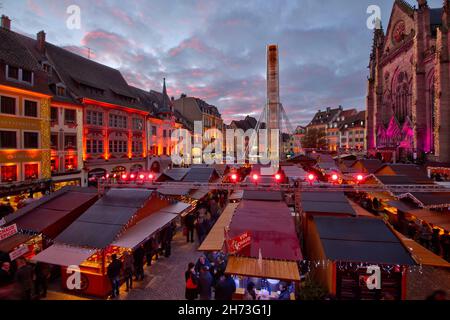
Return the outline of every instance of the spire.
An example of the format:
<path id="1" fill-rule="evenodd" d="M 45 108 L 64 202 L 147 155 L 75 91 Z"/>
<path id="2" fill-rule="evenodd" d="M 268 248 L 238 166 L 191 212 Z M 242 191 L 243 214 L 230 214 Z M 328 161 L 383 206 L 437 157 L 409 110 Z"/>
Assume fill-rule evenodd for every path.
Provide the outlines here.
<path id="1" fill-rule="evenodd" d="M 169 97 L 167 93 L 166 83 L 166 79 L 164 78 L 163 77 L 163 82 L 162 101 L 162 105 L 160 110 L 158 111 L 161 113 L 168 113 L 173 112 L 172 108 L 172 104 Z"/>

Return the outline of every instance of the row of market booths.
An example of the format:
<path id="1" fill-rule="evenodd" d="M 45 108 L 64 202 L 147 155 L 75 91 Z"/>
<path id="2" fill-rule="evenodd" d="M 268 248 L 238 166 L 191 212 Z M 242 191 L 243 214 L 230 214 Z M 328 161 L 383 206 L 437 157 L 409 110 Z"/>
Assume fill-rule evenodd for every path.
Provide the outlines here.
<path id="1" fill-rule="evenodd" d="M 237 287 L 234 299 L 239 300 L 243 298 L 247 284 L 250 280 L 256 285 L 257 293 L 267 299 L 277 299 L 278 284 L 282 281 L 289 285 L 292 291 L 291 298 L 295 299 L 295 292 L 300 282 L 299 264 L 303 259 L 293 219 L 289 208 L 284 201 L 282 193 L 273 191 L 244 191 L 241 199 L 229 203 L 198 250 L 205 253 L 222 251 L 227 254 L 227 265 L 225 273 L 234 277 Z"/>
<path id="2" fill-rule="evenodd" d="M 45 263 L 61 267 L 61 284 L 62 288 L 76 294 L 101 297 L 105 297 L 109 294 L 111 289 L 107 274 L 107 267 L 111 261 L 114 253 L 120 259 L 126 251 L 132 252 L 161 230 L 180 217 L 185 211 L 191 209 L 189 204 L 166 199 L 154 190 L 121 188 L 109 190 L 54 239 L 54 244 L 33 257 L 32 261 Z M 71 276 L 74 271 L 80 271 L 80 286 L 73 286 Z"/>
<path id="3" fill-rule="evenodd" d="M 0 261 L 13 261 L 23 256 L 29 259 L 33 258 L 36 253 L 45 249 L 52 243 L 52 239 L 56 237 L 72 223 L 98 199 L 97 189 L 91 188 L 71 187 L 67 187 L 31 203 L 25 207 L 5 217 L 0 225 L 1 234 L 0 239 Z"/>

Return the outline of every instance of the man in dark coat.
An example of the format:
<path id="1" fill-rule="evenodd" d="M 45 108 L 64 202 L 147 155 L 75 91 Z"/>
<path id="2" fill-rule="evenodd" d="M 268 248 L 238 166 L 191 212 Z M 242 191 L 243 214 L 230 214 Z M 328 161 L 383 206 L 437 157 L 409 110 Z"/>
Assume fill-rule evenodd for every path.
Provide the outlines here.
<path id="1" fill-rule="evenodd" d="M 213 278 L 207 266 L 203 266 L 201 270 L 199 278 L 199 290 L 200 300 L 211 300 L 212 292 Z"/>
<path id="2" fill-rule="evenodd" d="M 34 274 L 33 267 L 27 263 L 24 257 L 17 258 L 17 270 L 15 276 L 15 283 L 17 287 L 18 294 L 21 300 L 31 300 L 32 297 L 33 279 Z"/>
<path id="3" fill-rule="evenodd" d="M 188 242 L 194 243 L 194 236 L 195 222 L 196 218 L 193 213 L 189 213 L 185 218 L 185 222 L 187 242 L 190 243 Z"/>
<path id="4" fill-rule="evenodd" d="M 50 267 L 48 264 L 41 262 L 37 262 L 35 268 L 35 295 L 39 297 L 45 298 L 47 295 L 48 281 L 50 277 L 51 274 Z"/>
<path id="5" fill-rule="evenodd" d="M 114 298 L 119 295 L 120 281 L 120 276 L 122 269 L 123 263 L 117 258 L 116 254 L 113 254 L 111 263 L 108 266 L 107 271 L 107 275 L 111 283 L 112 289 L 112 298 Z"/>
<path id="6" fill-rule="evenodd" d="M 221 275 L 215 289 L 215 300 L 226 301 L 231 301 L 234 293 L 235 293 L 236 289 L 236 285 L 233 279 L 228 275 Z"/>
<path id="7" fill-rule="evenodd" d="M 144 272 L 143 268 L 144 264 L 144 260 L 145 252 L 142 246 L 139 246 L 134 252 L 133 254 L 135 271 L 136 281 L 143 280 L 144 278 Z"/>

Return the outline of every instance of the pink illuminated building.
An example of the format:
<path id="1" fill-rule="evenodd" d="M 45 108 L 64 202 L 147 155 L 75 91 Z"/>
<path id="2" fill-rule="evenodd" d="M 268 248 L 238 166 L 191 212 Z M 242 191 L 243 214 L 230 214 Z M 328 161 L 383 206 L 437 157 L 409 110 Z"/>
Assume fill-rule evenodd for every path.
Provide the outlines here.
<path id="1" fill-rule="evenodd" d="M 368 151 L 374 154 L 378 152 L 389 158 L 402 159 L 425 158 L 450 163 L 450 85 L 449 44 L 450 0 L 444 0 L 442 8 L 430 8 L 425 0 L 418 0 L 415 7 L 402 0 L 395 0 L 388 27 L 385 33 L 382 28 L 375 30 L 369 69 L 367 104 L 367 137 L 366 142 Z"/>

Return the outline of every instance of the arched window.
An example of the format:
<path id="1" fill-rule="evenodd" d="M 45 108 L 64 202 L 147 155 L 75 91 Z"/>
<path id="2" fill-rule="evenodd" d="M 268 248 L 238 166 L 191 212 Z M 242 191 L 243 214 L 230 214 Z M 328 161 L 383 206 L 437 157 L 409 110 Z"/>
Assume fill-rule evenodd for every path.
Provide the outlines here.
<path id="1" fill-rule="evenodd" d="M 408 77 L 405 72 L 400 72 L 397 77 L 396 82 L 394 85 L 394 104 L 393 108 L 395 116 L 400 123 L 404 122 L 407 116 L 410 116 L 410 94 Z"/>

